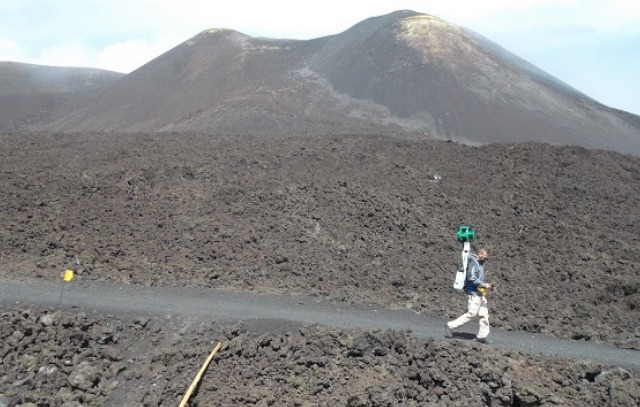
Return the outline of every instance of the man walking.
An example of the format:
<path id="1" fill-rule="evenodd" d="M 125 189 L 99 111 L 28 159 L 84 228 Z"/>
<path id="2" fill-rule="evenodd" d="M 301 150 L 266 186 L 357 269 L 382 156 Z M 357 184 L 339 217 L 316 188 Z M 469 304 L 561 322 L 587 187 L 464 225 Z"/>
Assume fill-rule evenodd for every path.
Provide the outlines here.
<path id="1" fill-rule="evenodd" d="M 487 290 L 493 288 L 493 285 L 486 282 L 486 275 L 484 265 L 488 258 L 488 251 L 484 248 L 478 251 L 477 256 L 469 255 L 464 290 L 467 296 L 467 312 L 463 314 L 458 318 L 452 321 L 447 322 L 445 326 L 445 337 L 451 338 L 453 330 L 477 318 L 479 319 L 479 331 L 476 337 L 476 340 L 483 343 L 489 343 L 487 337 L 490 331 L 489 320 L 489 315 L 486 296 Z"/>

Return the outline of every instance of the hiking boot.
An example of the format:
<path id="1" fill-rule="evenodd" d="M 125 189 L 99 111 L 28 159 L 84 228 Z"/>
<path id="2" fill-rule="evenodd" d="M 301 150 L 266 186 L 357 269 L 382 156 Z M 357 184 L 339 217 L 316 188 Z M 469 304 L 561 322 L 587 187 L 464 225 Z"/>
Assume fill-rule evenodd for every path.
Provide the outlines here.
<path id="1" fill-rule="evenodd" d="M 489 344 L 493 342 L 489 340 L 485 337 L 481 337 L 483 338 L 476 337 L 476 341 L 485 344 Z"/>
<path id="2" fill-rule="evenodd" d="M 448 323 L 445 323 L 445 338 L 452 338 L 453 336 L 452 330 L 449 326 Z"/>

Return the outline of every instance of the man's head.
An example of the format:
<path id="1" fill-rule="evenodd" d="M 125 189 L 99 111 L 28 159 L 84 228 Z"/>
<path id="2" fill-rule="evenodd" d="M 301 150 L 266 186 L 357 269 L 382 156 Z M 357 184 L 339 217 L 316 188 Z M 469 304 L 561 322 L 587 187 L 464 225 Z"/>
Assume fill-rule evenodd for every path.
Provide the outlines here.
<path id="1" fill-rule="evenodd" d="M 478 250 L 477 257 L 480 264 L 484 264 L 484 263 L 488 258 L 488 253 L 487 249 L 483 249 L 485 248 Z"/>

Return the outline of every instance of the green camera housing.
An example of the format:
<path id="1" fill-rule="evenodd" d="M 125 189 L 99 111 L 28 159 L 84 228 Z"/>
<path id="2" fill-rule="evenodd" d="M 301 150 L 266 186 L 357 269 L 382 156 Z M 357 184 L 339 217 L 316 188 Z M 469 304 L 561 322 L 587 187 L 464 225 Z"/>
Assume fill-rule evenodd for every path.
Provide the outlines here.
<path id="1" fill-rule="evenodd" d="M 472 242 L 475 238 L 475 232 L 471 226 L 465 225 L 460 225 L 457 231 L 457 238 L 458 242 L 462 243 L 467 242 Z"/>

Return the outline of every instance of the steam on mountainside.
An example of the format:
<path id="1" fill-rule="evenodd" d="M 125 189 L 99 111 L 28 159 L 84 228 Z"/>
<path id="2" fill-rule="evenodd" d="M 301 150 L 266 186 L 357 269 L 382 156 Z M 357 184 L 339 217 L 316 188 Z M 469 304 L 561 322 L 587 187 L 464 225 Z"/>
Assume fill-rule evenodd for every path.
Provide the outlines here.
<path id="1" fill-rule="evenodd" d="M 448 139 L 474 144 L 501 142 L 539 141 L 554 144 L 568 144 L 640 154 L 640 122 L 637 116 L 606 107 L 477 34 L 434 17 L 409 11 L 400 11 L 365 20 L 340 34 L 304 41 L 255 38 L 230 30 L 206 30 L 108 86 L 105 91 L 78 109 L 43 119 L 29 129 L 63 131 L 159 132 L 173 131 L 255 135 L 264 137 L 303 134 L 392 133 L 400 137 Z"/>
<path id="2" fill-rule="evenodd" d="M 0 131 L 15 131 L 48 122 L 76 108 L 81 103 L 99 92 L 125 74 L 97 69 L 83 68 L 43 66 L 10 62 L 0 62 Z"/>

